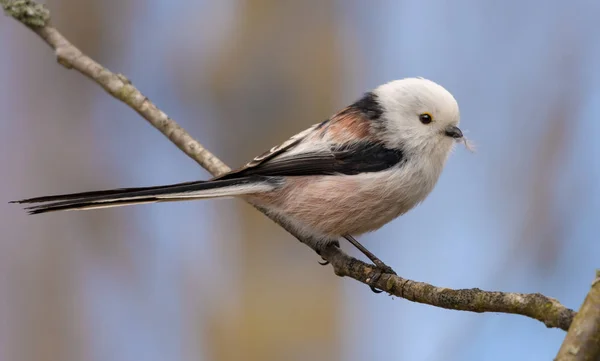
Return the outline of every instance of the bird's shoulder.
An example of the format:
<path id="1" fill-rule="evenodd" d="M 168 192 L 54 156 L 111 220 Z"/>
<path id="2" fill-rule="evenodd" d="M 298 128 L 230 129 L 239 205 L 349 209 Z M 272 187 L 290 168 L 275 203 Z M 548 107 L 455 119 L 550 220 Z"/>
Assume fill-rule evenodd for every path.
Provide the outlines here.
<path id="1" fill-rule="evenodd" d="M 351 148 L 356 148 L 360 151 L 367 150 L 372 153 L 378 149 L 372 145 L 379 145 L 383 146 L 376 136 L 374 123 L 378 122 L 382 112 L 377 103 L 373 93 L 367 93 L 361 99 L 342 109 L 327 119 L 308 128 L 294 135 L 284 142 L 257 156 L 243 166 L 223 176 L 228 178 L 256 171 L 260 168 L 264 167 L 273 162 L 277 162 L 284 158 L 300 156 L 305 163 L 312 154 L 317 153 L 321 158 L 324 153 L 329 153 L 333 156 L 332 150 L 339 149 L 349 152 Z"/>
<path id="2" fill-rule="evenodd" d="M 373 129 L 374 127 L 374 122 L 378 121 L 381 116 L 381 111 L 376 102 L 372 93 L 367 93 L 361 99 L 350 105 L 342 109 L 327 119 L 319 123 L 315 124 L 301 132 L 296 134 L 284 142 L 268 150 L 247 163 L 244 167 L 251 167 L 256 166 L 274 157 L 290 151 L 296 148 L 300 148 L 300 144 L 311 142 L 319 142 L 343 145 L 362 141 L 377 142 Z"/>

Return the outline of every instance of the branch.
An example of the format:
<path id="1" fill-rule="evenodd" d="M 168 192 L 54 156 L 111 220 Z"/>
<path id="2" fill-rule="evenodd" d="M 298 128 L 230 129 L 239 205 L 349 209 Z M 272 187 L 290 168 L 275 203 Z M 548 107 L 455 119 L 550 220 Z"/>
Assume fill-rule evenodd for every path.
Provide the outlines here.
<path id="1" fill-rule="evenodd" d="M 50 20 L 49 10 L 33 1 L 27 0 L 0 0 L 0 2 L 6 13 L 21 22 L 41 37 L 54 51 L 58 62 L 68 69 L 75 69 L 93 80 L 111 95 L 127 104 L 163 134 L 181 150 L 213 175 L 219 175 L 230 171 L 229 167 L 208 151 L 196 140 L 187 133 L 184 129 L 171 119 L 137 89 L 131 83 L 125 76 L 113 73 L 83 53 L 69 42 L 58 30 L 48 25 Z"/>
<path id="2" fill-rule="evenodd" d="M 600 270 L 596 270 L 596 279 L 592 283 L 591 288 L 583 304 L 574 319 L 571 325 L 555 360 L 558 361 L 596 361 L 600 360 Z"/>
<path id="3" fill-rule="evenodd" d="M 110 94 L 128 105 L 162 133 L 187 155 L 212 174 L 216 176 L 227 172 L 231 169 L 207 150 L 172 119 L 165 114 L 136 88 L 123 75 L 113 73 L 84 54 L 74 46 L 56 29 L 49 25 L 50 13 L 45 7 L 31 0 L 0 0 L 6 13 L 22 23 L 42 38 L 54 51 L 59 63 L 69 69 L 74 69 L 85 75 L 102 87 Z M 390 274 L 383 274 L 373 285 L 379 289 L 401 298 L 442 308 L 474 312 L 496 312 L 522 315 L 541 321 L 548 327 L 554 327 L 567 330 L 576 312 L 565 307 L 556 300 L 540 294 L 527 294 L 492 292 L 475 289 L 452 290 L 406 279 Z M 323 251 L 322 257 L 330 262 L 336 275 L 350 277 L 368 285 L 374 270 L 373 266 L 351 257 L 337 247 L 330 247 Z M 302 242 L 303 238 L 261 209 L 256 207 L 262 212 Z"/>
<path id="4" fill-rule="evenodd" d="M 377 288 L 383 290 L 392 295 L 411 301 L 447 309 L 475 312 L 491 312 L 523 315 L 540 321 L 550 328 L 559 328 L 567 330 L 575 315 L 574 311 L 565 307 L 557 300 L 538 293 L 530 294 L 486 291 L 477 288 L 467 289 L 449 289 L 403 278 L 395 275 L 384 274 L 373 284 Z M 333 247 L 328 247 L 324 253 L 324 258 L 332 263 L 335 273 L 339 276 L 348 276 L 366 284 L 375 267 L 349 256 Z"/>

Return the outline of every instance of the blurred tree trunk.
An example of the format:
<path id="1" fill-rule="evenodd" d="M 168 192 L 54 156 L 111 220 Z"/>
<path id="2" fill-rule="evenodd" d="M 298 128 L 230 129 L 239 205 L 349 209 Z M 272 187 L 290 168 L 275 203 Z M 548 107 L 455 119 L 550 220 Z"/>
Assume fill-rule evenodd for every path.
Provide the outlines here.
<path id="1" fill-rule="evenodd" d="M 1 227 L 9 230 L 0 243 L 0 263 L 3 269 L 0 289 L 11 290 L 0 304 L 0 334 L 7 332 L 0 358 L 15 361 L 60 360 L 85 360 L 91 358 L 89 347 L 94 337 L 83 300 L 85 296 L 82 284 L 95 250 L 85 247 L 100 244 L 112 254 L 119 254 L 119 250 L 102 241 L 95 231 L 99 229 L 116 229 L 114 219 L 103 217 L 73 216 L 74 221 L 52 216 L 31 218 L 8 204 L 1 212 L 1 222 L 14 227 Z M 11 191 L 3 199 L 71 191 L 99 185 L 109 172 L 98 169 L 97 164 L 101 156 L 91 144 L 95 143 L 90 120 L 94 96 L 101 91 L 86 78 L 75 72 L 70 72 L 54 63 L 48 48 L 34 35 L 17 24 L 6 24 L 16 29 L 9 45 L 17 66 L 13 66 L 14 72 L 8 75 L 13 85 L 8 95 L 11 108 L 16 110 L 7 126 L 11 131 L 0 136 L 12 153 L 5 163 L 8 167 L 5 179 Z M 104 16 L 102 3 L 90 0 L 62 0 L 51 3 L 54 24 L 86 53 L 97 54 L 101 52 L 101 29 L 114 26 L 115 16 Z M 103 24 L 106 19 L 111 25 Z M 10 234 L 11 229 L 18 233 Z"/>
<path id="2" fill-rule="evenodd" d="M 335 108 L 333 95 L 337 94 L 339 82 L 336 66 L 340 61 L 336 48 L 333 1 L 307 2 L 282 2 L 274 0 L 246 0 L 241 2 L 236 28 L 214 70 L 211 81 L 224 131 L 220 137 L 227 146 L 226 156 L 235 157 L 238 162 L 244 162 L 306 127 L 326 118 Z M 239 208 L 243 221 L 240 240 L 240 292 L 239 308 L 235 310 L 225 305 L 214 312 L 209 336 L 215 360 L 339 360 L 339 313 L 336 309 L 340 301 L 340 282 L 331 274 L 331 270 L 318 265 L 319 258 L 315 253 L 281 230 L 259 212 L 240 202 Z M 222 240 L 230 243 L 235 240 Z"/>

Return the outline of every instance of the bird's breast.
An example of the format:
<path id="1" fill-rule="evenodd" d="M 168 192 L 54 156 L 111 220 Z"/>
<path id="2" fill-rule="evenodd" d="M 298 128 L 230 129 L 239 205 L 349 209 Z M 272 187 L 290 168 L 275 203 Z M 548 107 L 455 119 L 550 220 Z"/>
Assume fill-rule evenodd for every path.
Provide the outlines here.
<path id="1" fill-rule="evenodd" d="M 270 208 L 288 219 L 304 230 L 329 237 L 338 237 L 345 234 L 360 234 L 377 229 L 402 214 L 408 211 L 423 200 L 432 190 L 439 175 L 407 162 L 401 166 L 384 171 L 351 175 L 289 177 L 283 187 L 268 195 L 260 195 L 254 201 Z"/>

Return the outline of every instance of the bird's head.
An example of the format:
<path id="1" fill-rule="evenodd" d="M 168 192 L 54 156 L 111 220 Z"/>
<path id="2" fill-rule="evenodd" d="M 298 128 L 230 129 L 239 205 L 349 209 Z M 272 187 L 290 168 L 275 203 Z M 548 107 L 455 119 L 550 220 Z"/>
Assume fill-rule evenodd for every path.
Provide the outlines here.
<path id="1" fill-rule="evenodd" d="M 432 81 L 421 78 L 407 78 L 386 83 L 380 86 L 373 91 L 382 110 L 381 125 L 379 129 L 379 135 L 388 146 L 401 148 L 405 151 L 411 153 L 427 154 L 445 160 L 457 141 L 464 141 L 462 131 L 458 128 L 460 117 L 458 103 L 449 91 Z"/>

